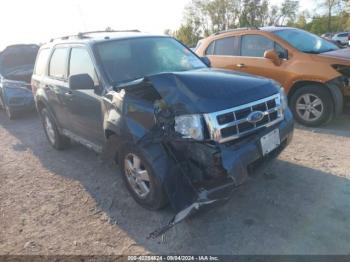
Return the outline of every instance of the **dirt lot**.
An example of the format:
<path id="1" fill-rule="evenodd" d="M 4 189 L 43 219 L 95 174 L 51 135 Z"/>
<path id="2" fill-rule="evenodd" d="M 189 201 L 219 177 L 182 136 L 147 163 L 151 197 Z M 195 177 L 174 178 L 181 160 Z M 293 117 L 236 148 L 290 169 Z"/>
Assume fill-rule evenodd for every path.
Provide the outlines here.
<path id="1" fill-rule="evenodd" d="M 123 184 L 117 168 L 111 164 L 107 165 L 95 154 L 81 146 L 75 145 L 63 152 L 57 152 L 49 146 L 37 117 L 33 114 L 11 122 L 0 111 L 0 254 L 127 254 L 144 253 L 181 254 L 185 253 L 202 254 L 350 254 L 350 115 L 344 116 L 327 128 L 312 130 L 297 127 L 293 143 L 278 159 L 251 176 L 246 184 L 237 190 L 227 204 L 184 222 L 172 229 L 162 238 L 155 240 L 147 240 L 148 234 L 168 221 L 173 215 L 171 208 L 158 212 L 146 211 L 137 205 L 129 195 Z"/>

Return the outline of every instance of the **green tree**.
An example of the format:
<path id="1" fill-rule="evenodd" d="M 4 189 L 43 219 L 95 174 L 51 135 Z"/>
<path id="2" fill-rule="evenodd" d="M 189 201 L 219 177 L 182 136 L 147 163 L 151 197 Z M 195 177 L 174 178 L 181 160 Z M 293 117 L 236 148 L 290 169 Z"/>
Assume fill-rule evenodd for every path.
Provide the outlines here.
<path id="1" fill-rule="evenodd" d="M 323 0 L 323 5 L 326 9 L 327 17 L 327 28 L 328 32 L 331 32 L 332 30 L 332 21 L 334 13 L 338 14 L 338 13 L 345 3 L 345 1 L 343 0 Z"/>
<path id="2" fill-rule="evenodd" d="M 198 42 L 201 38 L 201 35 L 193 28 L 191 24 L 183 24 L 185 25 L 181 25 L 181 26 L 178 30 L 174 32 L 174 37 L 176 38 L 183 43 L 190 47 L 195 47 Z"/>
<path id="3" fill-rule="evenodd" d="M 272 5 L 269 9 L 267 17 L 267 20 L 265 21 L 265 25 L 271 26 L 280 24 L 279 23 L 280 15 L 280 8 L 276 5 Z"/>
<path id="4" fill-rule="evenodd" d="M 241 12 L 239 20 L 239 25 L 242 27 L 256 27 L 264 25 L 269 16 L 268 13 L 268 1 L 266 0 L 243 0 Z"/>
<path id="5" fill-rule="evenodd" d="M 205 36 L 206 36 L 218 31 L 226 30 L 235 26 L 238 19 L 240 4 L 240 0 L 192 0 L 190 4 L 186 7 L 184 18 L 186 24 L 191 24 L 196 30 L 201 32 Z"/>
<path id="6" fill-rule="evenodd" d="M 290 20 L 287 24 L 288 26 L 295 27 L 302 29 L 304 29 L 308 30 L 308 25 L 309 25 L 308 21 L 310 20 L 310 14 L 306 11 L 304 11 L 300 13 L 296 19 L 296 21 L 292 20 Z"/>
<path id="7" fill-rule="evenodd" d="M 235 26 L 238 17 L 239 11 L 239 1 L 229 0 L 215 0 L 213 1 L 208 1 L 204 7 L 204 9 L 207 13 L 210 20 L 211 27 L 211 31 L 213 32 L 227 30 Z"/>
<path id="8" fill-rule="evenodd" d="M 286 21 L 293 21 L 296 19 L 299 7 L 299 1 L 297 0 L 285 0 L 282 4 L 280 12 L 281 13 L 280 18 L 279 24 L 281 25 L 285 25 Z"/>

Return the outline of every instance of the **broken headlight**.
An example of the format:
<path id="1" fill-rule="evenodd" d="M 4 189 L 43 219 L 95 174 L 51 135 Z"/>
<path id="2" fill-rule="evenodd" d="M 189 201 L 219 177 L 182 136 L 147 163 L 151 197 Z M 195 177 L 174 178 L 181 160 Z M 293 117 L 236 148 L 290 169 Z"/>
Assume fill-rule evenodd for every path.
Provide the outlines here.
<path id="1" fill-rule="evenodd" d="M 179 116 L 175 117 L 175 131 L 183 136 L 183 138 L 198 140 L 203 140 L 204 138 L 203 125 L 202 116 L 200 115 L 182 115 L 184 116 Z"/>
<path id="2" fill-rule="evenodd" d="M 283 87 L 281 87 L 280 90 L 281 101 L 281 105 L 284 112 L 288 107 L 288 99 L 286 95 L 285 91 Z"/>

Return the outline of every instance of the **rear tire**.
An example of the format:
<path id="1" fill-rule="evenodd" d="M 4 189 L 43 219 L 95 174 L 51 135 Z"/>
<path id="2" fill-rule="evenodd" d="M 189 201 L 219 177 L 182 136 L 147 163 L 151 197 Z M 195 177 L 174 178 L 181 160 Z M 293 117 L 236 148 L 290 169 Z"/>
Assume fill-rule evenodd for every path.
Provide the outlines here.
<path id="1" fill-rule="evenodd" d="M 5 105 L 5 110 L 7 117 L 11 120 L 12 120 L 16 119 L 17 115 L 14 111 L 13 113 L 13 109 L 12 111 L 11 108 L 5 104 L 4 107 Z"/>
<path id="2" fill-rule="evenodd" d="M 153 210 L 158 210 L 164 208 L 168 203 L 168 199 L 161 184 L 159 180 L 156 172 L 150 163 L 147 159 L 137 147 L 132 145 L 126 145 L 122 150 L 119 156 L 119 163 L 123 179 L 126 185 L 128 190 L 136 202 L 146 209 Z"/>
<path id="3" fill-rule="evenodd" d="M 6 104 L 4 100 L 0 94 L 0 109 L 4 110 L 7 116 L 10 120 L 14 120 L 17 116 L 15 112 L 7 105 Z"/>
<path id="4" fill-rule="evenodd" d="M 48 112 L 47 109 L 43 108 L 40 115 L 42 120 L 42 123 L 44 128 L 45 134 L 51 146 L 58 150 L 62 150 L 66 148 L 70 145 L 70 139 L 60 134 L 57 127 L 56 123 Z"/>
<path id="5" fill-rule="evenodd" d="M 329 122 L 333 117 L 334 107 L 334 103 L 331 95 L 329 91 L 325 88 L 320 85 L 305 85 L 297 90 L 292 96 L 290 100 L 290 106 L 296 121 L 303 125 L 311 127 L 317 127 L 325 124 Z"/>
<path id="6" fill-rule="evenodd" d="M 4 104 L 1 94 L 0 96 L 0 110 L 5 110 L 4 105 Z"/>

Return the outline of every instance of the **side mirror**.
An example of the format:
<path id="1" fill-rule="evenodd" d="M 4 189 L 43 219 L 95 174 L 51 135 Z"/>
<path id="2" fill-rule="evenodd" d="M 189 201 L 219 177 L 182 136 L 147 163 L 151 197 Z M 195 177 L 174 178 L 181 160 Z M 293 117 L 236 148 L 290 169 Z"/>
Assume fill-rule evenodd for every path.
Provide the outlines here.
<path id="1" fill-rule="evenodd" d="M 282 62 L 279 56 L 276 51 L 271 49 L 272 50 L 269 50 L 265 51 L 264 56 L 264 58 L 271 60 L 276 66 L 280 66 L 282 63 Z"/>
<path id="2" fill-rule="evenodd" d="M 73 75 L 69 77 L 69 88 L 73 90 L 89 90 L 94 89 L 94 82 L 90 75 L 86 74 L 81 74 L 77 75 Z"/>
<path id="3" fill-rule="evenodd" d="M 288 55 L 288 51 L 286 48 L 285 50 L 277 52 L 277 53 L 279 57 L 279 58 L 283 60 L 284 59 L 288 59 L 289 53 Z"/>
<path id="4" fill-rule="evenodd" d="M 211 67 L 211 62 L 208 57 L 201 57 L 202 62 L 208 66 L 209 67 Z"/>

